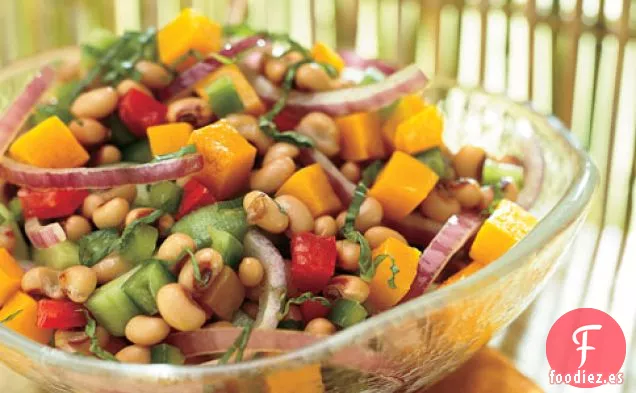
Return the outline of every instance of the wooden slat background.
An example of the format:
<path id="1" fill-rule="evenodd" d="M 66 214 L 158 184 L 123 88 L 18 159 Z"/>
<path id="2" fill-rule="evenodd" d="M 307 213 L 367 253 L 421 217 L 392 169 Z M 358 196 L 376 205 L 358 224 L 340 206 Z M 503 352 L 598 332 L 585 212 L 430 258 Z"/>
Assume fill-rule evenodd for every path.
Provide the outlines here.
<path id="1" fill-rule="evenodd" d="M 492 342 L 515 360 L 522 371 L 532 376 L 550 392 L 563 392 L 572 390 L 546 385 L 548 368 L 543 349 L 549 327 L 561 314 L 575 307 L 590 306 L 608 311 L 620 322 L 628 341 L 629 351 L 625 365 L 626 385 L 600 388 L 594 391 L 621 392 L 636 391 L 636 286 L 632 282 L 636 277 L 636 209 L 632 209 L 636 196 L 636 35 L 636 0 L 232 0 L 1 0 L 0 8 L 0 66 L 33 53 L 62 46 L 75 44 L 96 25 L 117 31 L 164 24 L 182 8 L 191 6 L 220 21 L 245 19 L 255 27 L 289 32 L 306 45 L 317 39 L 342 48 L 354 48 L 364 55 L 389 59 L 403 63 L 416 62 L 430 75 L 454 79 L 468 86 L 481 85 L 488 91 L 503 93 L 518 101 L 531 101 L 538 110 L 546 114 L 553 113 L 565 121 L 593 157 L 604 176 L 590 215 L 574 248 L 571 263 L 559 272 L 529 310 L 505 332 Z"/>

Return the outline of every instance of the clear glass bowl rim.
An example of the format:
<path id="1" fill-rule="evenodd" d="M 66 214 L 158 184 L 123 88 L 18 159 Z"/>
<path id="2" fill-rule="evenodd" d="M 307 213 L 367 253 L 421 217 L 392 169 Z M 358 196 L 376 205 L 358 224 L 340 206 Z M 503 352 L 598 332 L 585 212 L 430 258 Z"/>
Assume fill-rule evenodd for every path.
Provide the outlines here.
<path id="1" fill-rule="evenodd" d="M 579 170 L 562 198 L 529 235 L 503 256 L 480 271 L 454 284 L 429 293 L 365 321 L 312 345 L 274 357 L 260 359 L 239 364 L 190 366 L 156 365 L 140 365 L 122 364 L 73 355 L 34 342 L 0 325 L 0 341 L 12 348 L 16 349 L 32 360 L 36 360 L 47 366 L 80 370 L 84 373 L 119 378 L 185 380 L 194 380 L 202 378 L 227 377 L 259 373 L 266 369 L 276 369 L 324 359 L 330 354 L 356 342 L 370 332 L 377 332 L 423 309 L 434 309 L 436 304 L 444 304 L 457 301 L 471 295 L 467 288 L 481 287 L 479 284 L 492 285 L 493 281 L 503 279 L 525 261 L 528 256 L 541 249 L 582 214 L 592 196 L 599 179 L 599 174 L 591 159 L 561 121 L 553 115 L 544 116 L 535 111 L 530 104 L 515 103 L 502 95 L 487 93 L 478 88 L 463 88 L 454 81 L 437 79 L 428 89 L 442 88 L 446 89 L 457 88 L 470 93 L 477 93 L 505 107 L 508 112 L 529 120 L 537 127 L 546 127 L 552 130 L 556 136 L 566 142 L 575 154 Z M 53 59 L 59 59 L 76 51 L 75 46 L 42 53 L 14 63 L 0 71 L 0 83 L 29 68 L 34 68 L 33 64 L 42 64 Z"/>

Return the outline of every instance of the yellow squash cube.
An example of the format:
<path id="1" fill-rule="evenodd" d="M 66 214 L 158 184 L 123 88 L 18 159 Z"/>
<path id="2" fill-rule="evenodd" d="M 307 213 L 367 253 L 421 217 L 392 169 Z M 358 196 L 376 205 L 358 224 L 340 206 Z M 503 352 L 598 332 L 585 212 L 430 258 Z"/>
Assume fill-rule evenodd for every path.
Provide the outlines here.
<path id="1" fill-rule="evenodd" d="M 341 56 L 330 47 L 321 41 L 316 42 L 311 51 L 311 54 L 314 60 L 319 63 L 324 63 L 328 64 L 332 66 L 340 73 L 345 67 L 345 63 Z"/>
<path id="2" fill-rule="evenodd" d="M 33 340 L 43 344 L 47 344 L 51 338 L 52 334 L 52 330 L 48 329 L 42 329 L 37 327 L 37 302 L 28 295 L 19 290 L 9 299 L 0 311 L 0 320 L 3 320 L 13 315 L 15 315 L 11 320 L 4 323 L 4 326 Z"/>
<path id="3" fill-rule="evenodd" d="M 157 42 L 160 60 L 163 64 L 171 65 L 181 59 L 189 52 L 194 50 L 204 55 L 213 52 L 217 52 L 221 47 L 221 26 L 217 23 L 191 9 L 184 9 L 177 17 L 161 29 L 157 34 Z"/>
<path id="4" fill-rule="evenodd" d="M 162 125 L 154 126 L 147 128 L 147 133 L 151 150 L 153 155 L 161 155 L 175 152 L 187 145 L 191 132 L 192 134 L 193 127 L 188 123 L 180 122 L 182 123 L 171 123 Z"/>
<path id="5" fill-rule="evenodd" d="M 320 364 L 313 364 L 297 368 L 275 371 L 268 374 L 265 378 L 268 389 L 268 393 L 322 393 L 325 391 L 322 379 L 321 368 Z"/>
<path id="6" fill-rule="evenodd" d="M 382 134 L 385 144 L 392 149 L 394 149 L 395 135 L 399 124 L 418 113 L 426 108 L 426 105 L 423 99 L 420 95 L 407 95 L 409 96 L 402 97 L 394 110 L 384 124 L 382 128 Z"/>
<path id="7" fill-rule="evenodd" d="M 0 307 L 12 296 L 20 289 L 21 281 L 23 274 L 23 270 L 5 248 L 0 248 Z"/>
<path id="8" fill-rule="evenodd" d="M 384 157 L 385 152 L 384 145 L 382 141 L 381 132 L 381 123 L 378 115 L 374 113 L 362 112 L 340 117 L 335 120 L 341 135 L 341 157 L 346 160 L 355 161 L 362 161 Z"/>
<path id="9" fill-rule="evenodd" d="M 409 154 L 417 153 L 442 145 L 443 119 L 435 106 L 430 106 L 415 115 L 405 120 L 398 125 L 395 137 L 395 146 L 396 150 L 403 151 Z"/>
<path id="10" fill-rule="evenodd" d="M 225 120 L 221 120 L 215 123 L 196 130 L 191 134 L 188 144 L 194 144 L 204 158 L 204 168 L 194 176 L 208 187 L 216 198 L 220 200 L 226 199 L 247 188 L 250 173 L 256 157 L 256 149 Z"/>
<path id="11" fill-rule="evenodd" d="M 498 205 L 494 212 L 484 223 L 477 234 L 469 253 L 471 258 L 475 261 L 484 265 L 488 264 L 500 257 L 530 232 L 537 222 L 536 218 L 531 214 L 515 203 L 504 198 Z"/>
<path id="12" fill-rule="evenodd" d="M 431 191 L 439 179 L 438 175 L 427 166 L 409 155 L 396 150 L 369 191 L 369 195 L 375 198 L 382 204 L 385 217 L 397 221 L 401 220 L 414 210 L 426 197 Z"/>
<path id="13" fill-rule="evenodd" d="M 369 285 L 370 289 L 369 297 L 367 301 L 372 309 L 377 312 L 387 310 L 399 302 L 408 292 L 416 276 L 420 254 L 419 250 L 408 245 L 394 238 L 388 238 L 379 246 L 373 250 L 373 258 L 383 255 L 389 256 L 379 265 L 373 278 Z M 391 269 L 392 261 L 389 257 L 392 257 L 399 271 L 395 276 Z M 392 288 L 389 282 L 393 276 L 395 288 Z"/>
<path id="14" fill-rule="evenodd" d="M 309 208 L 314 217 L 316 217 L 337 212 L 342 206 L 341 201 L 335 193 L 331 185 L 327 176 L 319 164 L 313 164 L 313 165 L 303 168 L 295 173 L 281 186 L 276 195 L 291 195 L 299 199 Z"/>
<path id="15" fill-rule="evenodd" d="M 76 139 L 68 127 L 56 116 L 52 116 L 37 125 L 30 130 L 20 136 L 10 147 L 9 152 L 12 157 L 21 162 L 34 166 L 44 168 L 69 168 L 82 166 L 88 161 L 89 155 Z"/>
<path id="16" fill-rule="evenodd" d="M 258 116 L 265 112 L 265 106 L 256 92 L 238 67 L 234 64 L 225 65 L 195 84 L 195 90 L 198 95 L 205 100 L 208 100 L 208 95 L 205 88 L 215 81 L 221 78 L 226 77 L 230 78 L 243 105 L 245 112 Z"/>

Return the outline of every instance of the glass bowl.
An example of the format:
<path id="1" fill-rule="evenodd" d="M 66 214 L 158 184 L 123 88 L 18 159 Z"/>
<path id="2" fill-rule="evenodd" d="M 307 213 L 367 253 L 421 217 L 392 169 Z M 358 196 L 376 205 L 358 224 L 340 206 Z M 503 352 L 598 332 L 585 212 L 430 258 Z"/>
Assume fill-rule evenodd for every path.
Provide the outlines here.
<path id="1" fill-rule="evenodd" d="M 567 252 L 584 218 L 599 176 L 590 159 L 558 120 L 540 115 L 527 106 L 514 103 L 505 98 L 458 87 L 451 81 L 435 80 L 424 93 L 427 99 L 438 104 L 446 114 L 446 142 L 452 148 L 468 143 L 481 145 L 494 154 L 527 154 L 529 144 L 539 146 L 545 162 L 545 174 L 540 194 L 532 210 L 541 220 L 534 231 L 502 257 L 477 273 L 457 283 L 429 293 L 298 351 L 237 364 L 214 366 L 126 365 L 73 355 L 37 344 L 0 326 L 0 361 L 51 391 L 60 392 L 122 393 L 207 392 L 280 392 L 321 391 L 321 382 L 326 392 L 414 392 L 430 385 L 459 366 L 523 311 L 533 299 Z M 46 53 L 20 62 L 0 72 L 0 99 L 4 107 L 42 64 L 73 56 L 75 49 L 69 48 Z"/>

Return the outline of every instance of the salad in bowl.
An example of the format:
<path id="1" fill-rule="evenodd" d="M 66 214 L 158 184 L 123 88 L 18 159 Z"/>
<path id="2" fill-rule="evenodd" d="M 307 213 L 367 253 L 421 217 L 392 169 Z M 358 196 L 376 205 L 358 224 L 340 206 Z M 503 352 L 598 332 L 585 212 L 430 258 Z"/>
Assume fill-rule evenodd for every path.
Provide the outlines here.
<path id="1" fill-rule="evenodd" d="M 495 155 L 472 143 L 451 150 L 445 143 L 445 114 L 421 94 L 429 80 L 415 64 L 402 68 L 333 49 L 321 42 L 308 49 L 284 34 L 254 31 L 243 25 L 224 27 L 188 8 L 161 30 L 125 32 L 121 37 L 100 29 L 92 33 L 81 47 L 80 58 L 56 68 L 44 66 L 9 106 L 0 120 L 0 174 L 4 183 L 0 211 L 0 321 L 4 328 L 57 350 L 110 363 L 219 367 L 225 364 L 265 360 L 318 343 L 419 298 L 465 280 L 498 260 L 533 230 L 539 220 L 529 211 L 543 190 L 545 163 L 539 142 L 527 139 L 522 154 Z M 391 363 L 370 345 L 334 354 L 332 363 L 367 374 L 380 374 L 391 380 Z M 322 386 L 321 368 L 311 365 L 267 381 L 271 391 L 292 376 Z"/>

